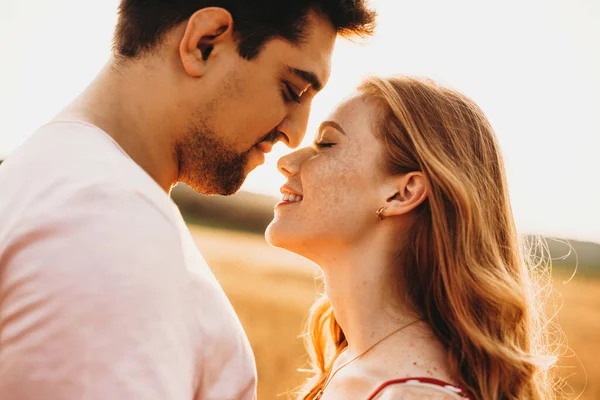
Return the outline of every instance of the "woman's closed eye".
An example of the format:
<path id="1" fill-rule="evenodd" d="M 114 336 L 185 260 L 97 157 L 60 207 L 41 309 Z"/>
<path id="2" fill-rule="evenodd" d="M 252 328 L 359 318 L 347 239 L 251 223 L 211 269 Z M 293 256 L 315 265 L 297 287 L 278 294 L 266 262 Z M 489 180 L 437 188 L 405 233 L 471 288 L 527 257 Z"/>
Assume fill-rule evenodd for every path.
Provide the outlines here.
<path id="1" fill-rule="evenodd" d="M 315 146 L 320 149 L 325 148 L 330 148 L 334 146 L 335 144 L 336 143 L 322 142 L 315 142 Z"/>

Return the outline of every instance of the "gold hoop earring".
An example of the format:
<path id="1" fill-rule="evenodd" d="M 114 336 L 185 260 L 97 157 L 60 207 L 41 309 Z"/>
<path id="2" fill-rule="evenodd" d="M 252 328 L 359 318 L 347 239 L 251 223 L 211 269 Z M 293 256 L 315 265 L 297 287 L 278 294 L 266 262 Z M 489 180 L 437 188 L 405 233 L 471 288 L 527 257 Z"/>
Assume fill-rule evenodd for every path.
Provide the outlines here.
<path id="1" fill-rule="evenodd" d="M 385 216 L 381 214 L 385 211 L 386 207 L 384 206 L 377 210 L 376 214 L 378 219 L 380 220 L 384 220 L 385 218 Z"/>

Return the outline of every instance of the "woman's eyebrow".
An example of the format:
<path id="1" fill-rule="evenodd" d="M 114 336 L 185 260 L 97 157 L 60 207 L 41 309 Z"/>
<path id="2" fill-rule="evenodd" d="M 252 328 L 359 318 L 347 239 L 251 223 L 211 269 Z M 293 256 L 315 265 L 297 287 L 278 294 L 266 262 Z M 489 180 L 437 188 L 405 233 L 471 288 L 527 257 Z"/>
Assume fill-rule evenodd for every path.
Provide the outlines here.
<path id="1" fill-rule="evenodd" d="M 333 128 L 338 131 L 345 135 L 347 135 L 346 134 L 342 127 L 337 123 L 333 121 L 328 120 L 323 122 L 322 122 L 319 128 L 318 132 L 322 132 L 325 128 L 329 127 Z"/>

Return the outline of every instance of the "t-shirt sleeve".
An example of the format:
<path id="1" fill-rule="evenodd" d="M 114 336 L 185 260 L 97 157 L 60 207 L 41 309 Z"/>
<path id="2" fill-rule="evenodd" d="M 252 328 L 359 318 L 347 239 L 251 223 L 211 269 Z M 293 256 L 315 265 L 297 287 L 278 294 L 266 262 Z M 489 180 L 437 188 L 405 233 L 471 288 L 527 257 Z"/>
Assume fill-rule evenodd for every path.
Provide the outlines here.
<path id="1" fill-rule="evenodd" d="M 43 215 L 37 220 L 33 212 L 10 238 L 0 261 L 0 395 L 3 400 L 107 400 L 157 399 L 186 400 L 194 397 L 196 381 L 195 331 L 191 320 L 190 301 L 179 235 L 173 223 L 149 200 L 139 193 L 90 189 L 57 206 L 50 215 Z"/>

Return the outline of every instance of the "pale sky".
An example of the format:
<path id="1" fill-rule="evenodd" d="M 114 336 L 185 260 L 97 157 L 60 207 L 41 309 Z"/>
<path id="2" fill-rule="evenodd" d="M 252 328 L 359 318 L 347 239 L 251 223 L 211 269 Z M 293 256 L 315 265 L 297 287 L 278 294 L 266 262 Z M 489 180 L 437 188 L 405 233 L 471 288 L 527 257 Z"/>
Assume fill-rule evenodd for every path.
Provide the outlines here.
<path id="1" fill-rule="evenodd" d="M 378 33 L 363 46 L 341 40 L 335 53 L 330 84 L 315 100 L 305 144 L 310 144 L 320 121 L 368 74 L 410 74 L 430 77 L 463 91 L 481 106 L 496 129 L 506 160 L 513 207 L 520 231 L 554 235 L 576 239 L 600 241 L 600 2 L 596 0 L 511 0 L 505 1 L 457 0 L 374 0 L 373 4 L 380 13 Z M 108 59 L 118 0 L 87 1 L 71 0 L 0 0 L 0 157 L 6 156 L 41 125 L 50 119 L 87 86 Z M 267 158 L 267 162 L 249 177 L 243 189 L 277 196 L 283 178 L 276 172 L 276 160 L 290 150 L 279 144 Z"/>

